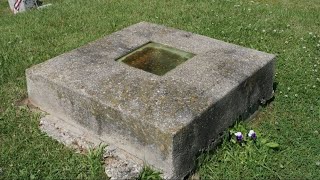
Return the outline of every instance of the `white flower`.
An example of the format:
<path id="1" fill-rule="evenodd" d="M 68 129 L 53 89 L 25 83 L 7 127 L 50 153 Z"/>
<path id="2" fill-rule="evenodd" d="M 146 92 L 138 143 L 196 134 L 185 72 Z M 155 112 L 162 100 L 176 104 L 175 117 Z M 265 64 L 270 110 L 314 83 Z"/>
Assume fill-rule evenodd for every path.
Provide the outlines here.
<path id="1" fill-rule="evenodd" d="M 237 132 L 236 134 L 235 132 L 235 136 L 242 136 L 242 133 L 241 132 Z"/>
<path id="2" fill-rule="evenodd" d="M 255 138 L 257 137 L 255 132 L 253 131 L 255 130 L 250 130 L 248 134 L 248 138 L 249 137 L 253 139 L 257 139 Z"/>
<path id="3" fill-rule="evenodd" d="M 236 132 L 238 133 L 235 133 L 236 138 L 238 142 L 242 142 L 243 140 L 243 136 L 241 132 Z"/>

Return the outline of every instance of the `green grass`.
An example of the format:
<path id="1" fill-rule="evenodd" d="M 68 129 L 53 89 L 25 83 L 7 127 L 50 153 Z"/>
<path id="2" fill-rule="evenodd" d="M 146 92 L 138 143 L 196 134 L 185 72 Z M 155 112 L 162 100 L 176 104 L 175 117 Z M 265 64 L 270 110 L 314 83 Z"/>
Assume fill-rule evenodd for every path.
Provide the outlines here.
<path id="1" fill-rule="evenodd" d="M 157 180 L 161 179 L 161 172 L 159 172 L 155 170 L 151 167 L 147 165 L 145 165 L 139 175 L 137 179 L 142 180 Z"/>
<path id="2" fill-rule="evenodd" d="M 0 0 L 0 169 L 0 179 L 51 179 L 100 178 L 102 170 L 95 165 L 90 167 L 90 163 L 100 163 L 89 158 L 84 154 L 77 154 L 48 137 L 38 130 L 39 116 L 30 112 L 27 108 L 16 106 L 17 102 L 26 97 L 26 85 L 24 72 L 26 68 L 73 49 L 135 23 L 142 21 L 147 21 L 162 24 L 267 52 L 277 54 L 276 81 L 278 85 L 275 94 L 275 99 L 271 104 L 264 108 L 255 121 L 249 122 L 244 125 L 247 129 L 252 128 L 261 133 L 263 137 L 280 144 L 279 150 L 264 148 L 253 150 L 235 144 L 226 139 L 222 145 L 213 153 L 206 153 L 201 156 L 197 172 L 202 178 L 235 179 L 315 179 L 320 177 L 319 165 L 320 157 L 320 67 L 320 0 L 299 1 L 295 0 L 256 0 L 252 1 L 238 0 L 193 1 L 189 0 L 174 1 L 102 0 L 89 1 L 85 0 L 51 0 L 52 6 L 46 9 L 32 11 L 16 15 L 10 14 L 6 0 Z"/>

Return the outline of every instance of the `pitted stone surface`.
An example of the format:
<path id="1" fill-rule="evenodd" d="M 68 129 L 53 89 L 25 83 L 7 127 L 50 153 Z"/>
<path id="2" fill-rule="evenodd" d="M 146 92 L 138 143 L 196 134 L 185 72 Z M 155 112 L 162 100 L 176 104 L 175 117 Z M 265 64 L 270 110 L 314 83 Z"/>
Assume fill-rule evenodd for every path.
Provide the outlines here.
<path id="1" fill-rule="evenodd" d="M 126 151 L 163 171 L 167 178 L 182 178 L 193 168 L 197 153 L 208 146 L 217 138 L 219 134 L 229 126 L 241 115 L 255 107 L 259 101 L 264 102 L 273 96 L 273 80 L 275 56 L 269 54 L 227 43 L 203 36 L 150 23 L 141 22 L 77 49 L 54 58 L 28 69 L 26 73 L 29 98 L 35 105 L 54 116 L 68 122 L 75 122 L 92 131 L 102 140 Z M 195 54 L 195 56 L 162 76 L 158 76 L 115 61 L 115 60 L 149 42 L 154 42 L 162 44 Z"/>
<path id="2" fill-rule="evenodd" d="M 78 125 L 74 123 L 67 123 L 51 115 L 48 115 L 42 118 L 41 117 L 39 128 L 49 136 L 54 138 L 65 145 L 70 147 L 81 153 L 81 152 L 85 152 L 92 148 L 95 148 L 104 143 L 97 135 Z M 114 146 L 108 144 L 104 150 L 103 158 L 105 166 L 105 171 L 107 175 L 111 180 L 128 179 L 134 179 L 138 178 L 139 174 L 143 167 L 143 161 L 137 159 L 133 156 Z"/>

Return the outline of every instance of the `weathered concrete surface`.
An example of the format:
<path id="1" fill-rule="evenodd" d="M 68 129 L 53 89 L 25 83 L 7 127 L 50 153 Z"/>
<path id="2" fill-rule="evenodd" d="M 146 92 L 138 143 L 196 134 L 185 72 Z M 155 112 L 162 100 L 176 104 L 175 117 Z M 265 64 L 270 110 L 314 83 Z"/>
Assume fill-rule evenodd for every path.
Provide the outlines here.
<path id="1" fill-rule="evenodd" d="M 220 41 L 203 36 L 150 23 L 142 22 L 129 27 L 82 47 L 61 55 L 26 70 L 29 99 L 37 106 L 54 116 L 67 122 L 75 122 L 90 130 L 106 142 L 124 150 L 154 166 L 162 170 L 166 178 L 180 178 L 185 176 L 195 165 L 196 154 L 202 149 L 211 145 L 222 131 L 232 124 L 240 116 L 255 107 L 260 101 L 264 102 L 273 96 L 273 83 L 275 56 L 273 55 L 242 47 Z M 162 76 L 158 76 L 115 61 L 115 60 L 150 41 L 163 44 L 196 54 L 194 57 Z"/>
<path id="2" fill-rule="evenodd" d="M 95 148 L 104 143 L 99 136 L 76 123 L 70 122 L 66 122 L 51 115 L 48 115 L 41 118 L 39 128 L 49 136 L 54 138 L 65 145 L 70 147 L 81 153 L 87 151 L 91 148 Z M 103 158 L 105 166 L 105 171 L 107 175 L 111 180 L 128 179 L 136 179 L 143 167 L 144 162 L 116 147 L 111 145 L 107 145 L 104 150 Z"/>

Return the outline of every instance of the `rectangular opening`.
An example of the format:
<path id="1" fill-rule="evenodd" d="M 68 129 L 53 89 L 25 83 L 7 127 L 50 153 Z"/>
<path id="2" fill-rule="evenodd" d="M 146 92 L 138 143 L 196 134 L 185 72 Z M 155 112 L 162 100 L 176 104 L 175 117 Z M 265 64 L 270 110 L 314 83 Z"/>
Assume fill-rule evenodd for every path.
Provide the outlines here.
<path id="1" fill-rule="evenodd" d="M 125 63 L 130 66 L 149 72 L 158 75 L 163 75 L 194 56 L 195 54 L 187 52 L 168 46 L 153 42 L 149 42 L 132 52 L 116 60 L 116 61 Z"/>

